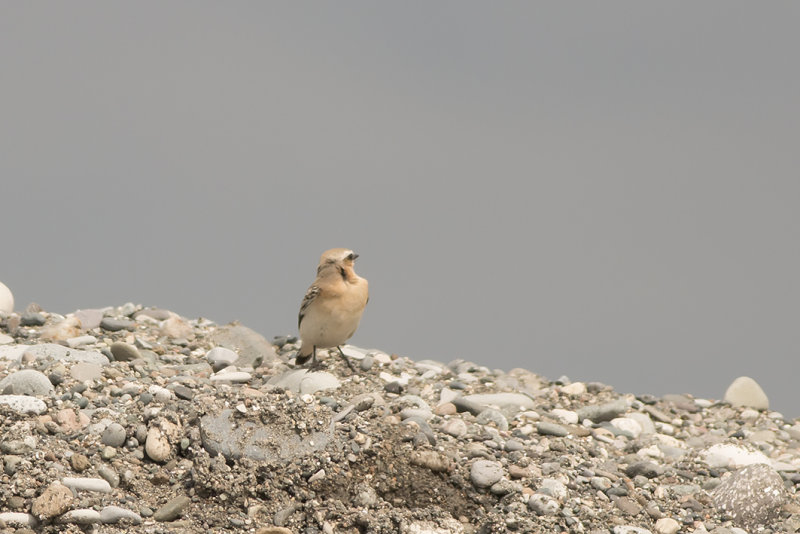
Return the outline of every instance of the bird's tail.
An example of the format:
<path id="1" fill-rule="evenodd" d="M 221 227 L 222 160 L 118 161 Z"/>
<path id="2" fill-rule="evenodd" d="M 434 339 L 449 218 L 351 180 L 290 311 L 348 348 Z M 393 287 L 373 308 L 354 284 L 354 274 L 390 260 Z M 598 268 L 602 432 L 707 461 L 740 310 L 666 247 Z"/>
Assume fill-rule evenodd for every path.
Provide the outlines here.
<path id="1" fill-rule="evenodd" d="M 295 365 L 302 365 L 309 361 L 312 357 L 313 353 L 313 349 L 309 350 L 304 346 L 301 345 L 301 347 L 298 351 L 295 360 Z"/>

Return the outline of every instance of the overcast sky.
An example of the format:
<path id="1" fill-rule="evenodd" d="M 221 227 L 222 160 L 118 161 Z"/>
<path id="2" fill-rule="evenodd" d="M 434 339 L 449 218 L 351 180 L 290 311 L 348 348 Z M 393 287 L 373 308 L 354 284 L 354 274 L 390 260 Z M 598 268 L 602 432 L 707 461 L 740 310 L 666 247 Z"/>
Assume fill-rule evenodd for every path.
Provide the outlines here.
<path id="1" fill-rule="evenodd" d="M 624 393 L 685 393 L 720 399 L 733 378 L 747 374 L 762 384 L 774 408 L 791 417 L 800 415 L 800 175 L 800 67 L 800 4 L 793 2 L 457 2 L 13 2 L 0 4 L 0 280 L 12 289 L 21 310 L 31 301 L 59 313 L 132 301 L 222 323 L 237 319 L 268 337 L 295 332 L 298 308 L 323 249 L 346 246 L 361 254 L 356 269 L 370 281 L 371 299 L 353 344 L 422 359 L 466 359 L 494 368 L 524 367 L 551 378 L 606 382 Z"/>

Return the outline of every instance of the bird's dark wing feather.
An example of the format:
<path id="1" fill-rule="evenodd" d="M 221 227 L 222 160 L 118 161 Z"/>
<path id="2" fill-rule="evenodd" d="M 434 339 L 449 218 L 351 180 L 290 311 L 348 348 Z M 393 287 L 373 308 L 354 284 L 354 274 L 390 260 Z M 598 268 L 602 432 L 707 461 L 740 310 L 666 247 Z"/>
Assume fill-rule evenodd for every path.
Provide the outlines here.
<path id="1" fill-rule="evenodd" d="M 320 293 L 321 291 L 319 287 L 313 284 L 307 291 L 304 297 L 300 310 L 298 320 L 298 329 L 302 322 L 306 311 L 308 307 L 313 301 Z"/>

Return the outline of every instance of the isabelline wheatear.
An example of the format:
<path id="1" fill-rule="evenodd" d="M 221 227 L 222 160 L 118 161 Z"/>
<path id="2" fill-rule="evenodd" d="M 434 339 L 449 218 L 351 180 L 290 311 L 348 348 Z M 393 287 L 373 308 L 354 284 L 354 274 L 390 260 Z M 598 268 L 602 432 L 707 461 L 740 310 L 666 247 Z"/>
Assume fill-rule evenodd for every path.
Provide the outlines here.
<path id="1" fill-rule="evenodd" d="M 317 277 L 306 293 L 300 309 L 298 323 L 301 345 L 296 357 L 296 363 L 302 365 L 310 359 L 316 362 L 316 349 L 337 347 L 343 358 L 340 346 L 355 333 L 368 300 L 368 282 L 354 272 L 354 261 L 359 256 L 351 250 L 342 248 L 334 248 L 322 253 L 317 271 Z"/>

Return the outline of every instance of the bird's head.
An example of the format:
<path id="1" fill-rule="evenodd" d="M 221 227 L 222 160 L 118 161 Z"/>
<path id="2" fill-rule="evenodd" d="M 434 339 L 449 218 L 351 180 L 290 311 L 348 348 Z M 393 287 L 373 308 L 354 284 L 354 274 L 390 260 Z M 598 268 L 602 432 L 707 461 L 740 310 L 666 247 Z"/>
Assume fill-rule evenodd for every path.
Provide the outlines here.
<path id="1" fill-rule="evenodd" d="M 318 271 L 328 265 L 341 265 L 351 267 L 353 266 L 355 261 L 358 257 L 358 254 L 354 253 L 352 250 L 344 248 L 335 248 L 325 251 L 321 256 Z"/>

